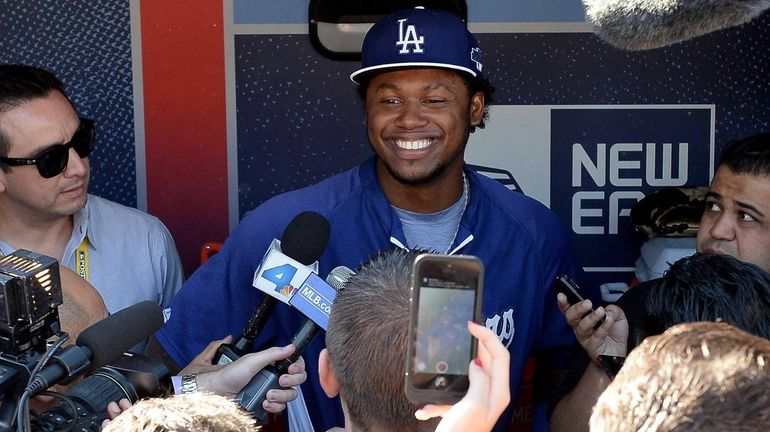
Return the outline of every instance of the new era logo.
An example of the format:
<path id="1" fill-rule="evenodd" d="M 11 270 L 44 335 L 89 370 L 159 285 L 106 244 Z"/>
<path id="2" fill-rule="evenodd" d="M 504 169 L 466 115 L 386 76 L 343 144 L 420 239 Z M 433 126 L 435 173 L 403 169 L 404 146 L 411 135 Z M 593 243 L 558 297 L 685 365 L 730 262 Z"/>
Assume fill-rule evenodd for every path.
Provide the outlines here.
<path id="1" fill-rule="evenodd" d="M 404 24 L 408 19 L 402 19 L 398 21 L 399 25 L 399 39 L 396 43 L 396 45 L 401 47 L 398 54 L 423 53 L 422 45 L 424 42 L 424 36 L 418 36 L 414 25 L 408 25 L 404 30 Z M 412 46 L 411 50 L 407 47 Z"/>

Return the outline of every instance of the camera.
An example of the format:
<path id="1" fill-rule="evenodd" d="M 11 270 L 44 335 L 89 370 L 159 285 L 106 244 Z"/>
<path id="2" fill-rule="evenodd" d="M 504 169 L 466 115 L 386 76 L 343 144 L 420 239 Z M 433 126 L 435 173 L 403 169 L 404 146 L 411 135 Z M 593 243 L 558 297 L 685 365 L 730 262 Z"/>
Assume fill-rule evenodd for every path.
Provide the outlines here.
<path id="1" fill-rule="evenodd" d="M 57 307 L 62 304 L 62 290 L 60 281 L 58 261 L 47 256 L 24 250 L 18 250 L 0 259 L 0 394 L 6 396 L 21 395 L 32 371 L 47 348 L 47 340 L 60 332 L 59 316 Z M 3 397 L 3 409 L 6 404 L 7 397 Z M 0 427 L 8 426 L 0 422 Z"/>
<path id="2" fill-rule="evenodd" d="M 65 397 L 73 403 L 63 401 L 38 416 L 32 423 L 33 431 L 53 431 L 65 428 L 72 431 L 99 431 L 102 421 L 107 418 L 106 408 L 109 403 L 125 398 L 134 403 L 139 399 L 166 394 L 171 387 L 169 370 L 162 364 L 151 360 L 140 354 L 125 352 L 122 357 L 111 364 L 98 369 L 68 391 Z"/>
<path id="3" fill-rule="evenodd" d="M 27 430 L 26 423 L 19 420 L 26 413 L 28 397 L 34 395 L 29 384 L 38 379 L 46 363 L 56 358 L 58 368 L 65 372 L 54 383 L 66 384 L 86 372 L 91 364 L 89 349 L 76 346 L 59 349 L 68 336 L 61 329 L 57 307 L 63 303 L 58 261 L 47 256 L 24 250 L 18 250 L 0 259 L 0 431 L 11 430 L 16 420 L 18 430 Z M 165 366 L 142 355 L 126 352 L 119 358 L 98 369 L 68 391 L 67 395 L 50 394 L 63 401 L 35 417 L 31 424 L 32 430 L 49 431 L 62 429 L 81 431 L 98 431 L 102 420 L 107 417 L 106 406 L 111 402 L 125 398 L 134 403 L 140 398 L 160 395 L 170 387 L 170 373 Z"/>

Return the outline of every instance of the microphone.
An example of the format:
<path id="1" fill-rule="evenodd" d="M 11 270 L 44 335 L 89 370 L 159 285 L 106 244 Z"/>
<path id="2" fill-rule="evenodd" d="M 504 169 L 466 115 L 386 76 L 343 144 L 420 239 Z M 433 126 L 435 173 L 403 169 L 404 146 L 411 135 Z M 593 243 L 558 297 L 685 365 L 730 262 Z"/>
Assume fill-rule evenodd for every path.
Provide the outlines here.
<path id="1" fill-rule="evenodd" d="M 306 267 L 319 259 L 328 244 L 330 229 L 328 221 L 321 215 L 315 212 L 308 211 L 299 214 L 292 219 L 283 232 L 280 243 L 274 240 L 268 249 L 262 262 L 255 273 L 254 286 L 266 294 L 258 304 L 242 332 L 233 343 L 220 345 L 212 361 L 213 364 L 220 365 L 231 363 L 251 351 L 254 340 L 263 327 L 279 300 L 288 303 L 288 297 L 276 295 L 275 291 L 293 291 L 293 287 L 306 278 L 313 272 Z"/>
<path id="2" fill-rule="evenodd" d="M 60 351 L 51 358 L 52 363 L 42 369 L 39 373 L 34 376 L 28 389 L 33 396 L 58 383 L 66 384 L 81 374 L 91 371 L 116 360 L 126 351 L 151 335 L 160 328 L 163 323 L 163 316 L 160 308 L 156 303 L 149 301 L 144 301 L 121 310 L 94 324 L 83 331 L 76 340 L 76 344 L 68 347 Z"/>
<path id="3" fill-rule="evenodd" d="M 292 343 L 295 347 L 295 352 L 289 357 L 266 367 L 254 376 L 248 384 L 241 389 L 235 399 L 244 409 L 250 412 L 262 425 L 266 422 L 268 414 L 264 409 L 262 405 L 269 390 L 281 388 L 278 382 L 279 377 L 287 372 L 290 365 L 298 360 L 304 350 L 322 328 L 326 331 L 330 312 L 337 291 L 343 289 L 349 278 L 355 273 L 347 267 L 340 266 L 333 269 L 327 277 L 326 283 L 313 275 L 302 285 L 298 292 L 292 299 L 292 305 L 309 317 L 293 337 Z"/>
<path id="4" fill-rule="evenodd" d="M 583 0 L 588 21 L 592 23 L 598 36 L 615 47 L 628 50 L 642 50 L 658 48 L 693 38 L 722 29 L 743 24 L 755 18 L 770 7 L 770 0 Z"/>
<path id="5" fill-rule="evenodd" d="M 338 291 L 342 290 L 347 282 L 355 273 L 354 271 L 349 268 L 345 266 L 338 266 L 333 269 L 326 278 L 326 282 L 330 284 L 332 288 Z"/>

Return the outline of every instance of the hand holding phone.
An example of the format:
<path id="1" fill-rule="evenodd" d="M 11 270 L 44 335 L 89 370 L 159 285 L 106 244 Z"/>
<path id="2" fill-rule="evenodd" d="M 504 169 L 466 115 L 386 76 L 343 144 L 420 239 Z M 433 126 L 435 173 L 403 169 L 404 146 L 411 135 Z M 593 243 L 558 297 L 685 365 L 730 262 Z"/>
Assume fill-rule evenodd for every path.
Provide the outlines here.
<path id="1" fill-rule="evenodd" d="M 481 321 L 481 301 L 483 278 L 483 265 L 475 256 L 452 256 L 432 254 L 422 254 L 415 258 L 412 271 L 412 285 L 410 291 L 410 316 L 409 339 L 405 373 L 405 395 L 412 401 L 419 404 L 435 403 L 452 404 L 460 400 L 468 390 L 468 365 L 476 356 L 476 343 L 467 329 L 467 321 Z"/>
<path id="2" fill-rule="evenodd" d="M 586 297 L 581 289 L 574 280 L 565 274 L 557 276 L 556 283 L 557 292 L 562 293 L 567 297 L 568 304 L 572 306 L 586 299 Z M 594 325 L 594 330 L 598 329 L 605 321 L 605 317 L 602 317 L 601 320 Z M 584 316 L 584 317 L 595 311 L 592 307 Z"/>
<path id="3" fill-rule="evenodd" d="M 420 420 L 426 420 L 437 417 L 444 417 L 436 428 L 436 432 L 491 431 L 500 416 L 509 405 L 511 396 L 509 383 L 510 361 L 510 354 L 505 346 L 501 342 L 496 333 L 480 324 L 470 322 L 467 329 L 478 341 L 478 362 L 474 361 L 468 367 L 470 384 L 468 392 L 459 403 L 452 405 L 444 405 L 430 404 L 424 406 L 415 412 L 415 417 Z"/>

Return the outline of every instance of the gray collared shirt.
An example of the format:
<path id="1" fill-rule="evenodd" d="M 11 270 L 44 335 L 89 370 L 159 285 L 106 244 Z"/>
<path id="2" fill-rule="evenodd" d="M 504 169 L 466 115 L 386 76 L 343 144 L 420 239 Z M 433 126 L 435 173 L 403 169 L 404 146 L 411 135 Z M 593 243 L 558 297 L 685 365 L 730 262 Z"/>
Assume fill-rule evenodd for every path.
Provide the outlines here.
<path id="1" fill-rule="evenodd" d="M 77 272 L 77 249 L 86 237 L 88 246 L 88 265 L 89 281 L 101 295 L 109 312 L 113 313 L 124 308 L 145 300 L 156 302 L 163 308 L 167 307 L 172 297 L 180 289 L 183 282 L 182 266 L 171 235 L 159 219 L 134 208 L 127 207 L 89 194 L 85 208 L 74 215 L 74 228 L 60 264 Z M 10 254 L 17 249 L 0 240 L 0 251 L 4 254 Z"/>

